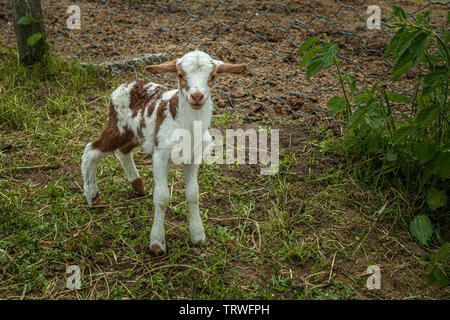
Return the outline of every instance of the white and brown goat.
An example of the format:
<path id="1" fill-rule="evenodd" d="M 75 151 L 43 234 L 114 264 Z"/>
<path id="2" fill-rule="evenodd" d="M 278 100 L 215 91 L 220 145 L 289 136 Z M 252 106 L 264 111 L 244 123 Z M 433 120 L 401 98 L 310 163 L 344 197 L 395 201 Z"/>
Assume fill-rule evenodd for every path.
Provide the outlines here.
<path id="1" fill-rule="evenodd" d="M 95 141 L 88 143 L 84 151 L 81 168 L 84 181 L 84 194 L 90 206 L 98 205 L 100 201 L 96 180 L 97 165 L 100 159 L 110 152 L 114 152 L 125 170 L 126 176 L 137 195 L 145 195 L 144 183 L 137 170 L 132 155 L 132 149 L 140 144 L 144 153 L 152 153 L 152 159 L 154 183 L 153 201 L 155 209 L 154 219 L 150 239 L 150 249 L 153 254 L 162 254 L 166 252 L 164 221 L 166 208 L 169 202 L 168 175 L 172 149 L 175 143 L 171 138 L 174 129 L 193 130 L 193 121 L 202 121 L 203 144 L 210 144 L 212 139 L 208 132 L 213 108 L 211 97 L 211 89 L 215 82 L 215 76 L 222 72 L 241 73 L 246 70 L 246 64 L 231 64 L 213 59 L 205 53 L 197 50 L 186 54 L 182 58 L 156 65 L 147 66 L 145 69 L 152 73 L 174 72 L 177 76 L 178 90 L 171 90 L 158 84 L 142 80 L 123 84 L 113 91 L 109 100 L 108 120 L 100 135 Z M 199 189 L 197 180 L 198 164 L 184 164 L 186 188 L 186 197 L 189 209 L 189 228 L 191 241 L 195 244 L 205 243 L 206 239 L 203 225 L 199 212 Z"/>

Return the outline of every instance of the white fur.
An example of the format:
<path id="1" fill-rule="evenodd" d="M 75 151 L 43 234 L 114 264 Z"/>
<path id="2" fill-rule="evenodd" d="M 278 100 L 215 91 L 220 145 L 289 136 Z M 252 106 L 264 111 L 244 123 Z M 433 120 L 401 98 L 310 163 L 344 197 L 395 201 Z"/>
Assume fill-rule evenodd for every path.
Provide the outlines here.
<path id="1" fill-rule="evenodd" d="M 122 153 L 118 148 L 116 151 L 115 149 L 115 154 L 125 171 L 128 182 L 132 183 L 135 180 L 140 178 L 140 176 L 135 165 L 133 157 L 131 151 L 127 154 Z"/>
<path id="2" fill-rule="evenodd" d="M 110 97 L 110 100 L 115 107 L 118 114 L 118 127 L 121 134 L 125 133 L 124 132 L 124 127 L 131 124 L 129 120 L 132 120 L 132 112 L 130 108 L 129 109 L 130 103 L 130 92 L 136 82 L 134 81 L 128 84 L 124 84 L 120 85 L 117 89 L 113 91 Z"/>
<path id="3" fill-rule="evenodd" d="M 91 147 L 91 142 L 85 148 L 82 158 L 82 164 L 81 169 L 83 177 L 84 183 L 84 194 L 90 207 L 92 205 L 92 201 L 98 191 L 96 180 L 96 171 L 97 165 L 101 158 L 102 158 L 106 155 L 104 153 Z"/>

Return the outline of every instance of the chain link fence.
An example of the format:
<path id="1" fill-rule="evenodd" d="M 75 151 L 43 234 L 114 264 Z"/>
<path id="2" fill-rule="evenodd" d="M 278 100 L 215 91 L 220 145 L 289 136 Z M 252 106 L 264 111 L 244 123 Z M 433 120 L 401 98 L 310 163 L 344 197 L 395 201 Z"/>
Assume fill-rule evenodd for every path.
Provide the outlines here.
<path id="1" fill-rule="evenodd" d="M 54 52 L 66 59 L 76 59 L 81 63 L 109 69 L 111 73 L 122 77 L 149 78 L 155 77 L 144 73 L 142 65 L 160 62 L 178 57 L 191 50 L 200 49 L 215 58 L 234 63 L 248 63 L 249 73 L 243 76 L 224 76 L 218 80 L 215 101 L 218 111 L 240 112 L 250 121 L 300 118 L 313 125 L 320 125 L 325 128 L 335 128 L 336 124 L 326 109 L 327 100 L 340 91 L 335 71 L 332 66 L 307 81 L 304 71 L 298 69 L 299 59 L 295 56 L 303 42 L 309 37 L 326 33 L 333 43 L 339 43 L 339 54 L 344 72 L 355 76 L 359 84 L 379 80 L 393 89 L 408 92 L 412 87 L 412 77 L 405 76 L 400 82 L 390 83 L 392 64 L 382 56 L 393 33 L 382 25 L 391 21 L 391 5 L 403 6 L 413 20 L 416 13 L 430 11 L 435 25 L 443 28 L 450 2 L 423 0 L 404 1 L 370 0 L 355 0 L 253 1 L 240 0 L 228 1 L 207 0 L 203 1 L 191 1 L 183 0 L 163 1 L 85 0 L 73 1 L 41 0 L 47 37 Z M 0 0 L 0 46 L 15 47 L 15 41 L 10 4 L 7 0 Z M 369 6 L 377 6 L 381 19 L 379 28 L 369 28 L 366 21 L 374 14 L 368 10 Z M 176 80 L 168 74 L 152 80 L 173 86 Z M 69 29 L 71 25 L 79 12 L 79 28 Z"/>

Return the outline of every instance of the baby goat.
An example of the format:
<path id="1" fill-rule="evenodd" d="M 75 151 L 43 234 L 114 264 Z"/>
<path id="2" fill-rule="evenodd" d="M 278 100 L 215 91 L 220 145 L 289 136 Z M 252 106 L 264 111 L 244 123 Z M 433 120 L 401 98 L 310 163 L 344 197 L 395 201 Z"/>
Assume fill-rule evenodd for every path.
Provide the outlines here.
<path id="1" fill-rule="evenodd" d="M 152 153 L 154 185 L 153 199 L 155 210 L 154 219 L 150 239 L 150 251 L 157 255 L 166 253 L 164 221 L 166 207 L 169 203 L 168 174 L 171 152 L 175 143 L 171 138 L 174 129 L 186 129 L 193 135 L 193 121 L 202 121 L 203 144 L 210 144 L 212 139 L 208 132 L 213 108 L 211 97 L 211 88 L 214 84 L 216 75 L 224 72 L 241 73 L 247 69 L 246 64 L 231 64 L 215 60 L 205 53 L 197 50 L 185 55 L 181 58 L 158 65 L 148 66 L 144 68 L 152 73 L 172 72 L 177 74 L 178 90 L 171 90 L 158 84 L 141 80 L 123 84 L 112 93 L 109 100 L 108 120 L 100 135 L 95 141 L 88 143 L 84 151 L 81 168 L 84 181 L 84 194 L 90 206 L 101 204 L 96 181 L 96 172 L 98 161 L 110 152 L 114 152 L 125 170 L 126 176 L 134 191 L 139 195 L 145 195 L 144 183 L 137 170 L 132 155 L 132 149 L 139 145 L 145 153 Z M 199 189 L 197 180 L 198 164 L 184 164 L 186 195 L 190 214 L 189 223 L 190 239 L 195 244 L 204 244 L 206 240 L 203 224 L 199 212 Z"/>

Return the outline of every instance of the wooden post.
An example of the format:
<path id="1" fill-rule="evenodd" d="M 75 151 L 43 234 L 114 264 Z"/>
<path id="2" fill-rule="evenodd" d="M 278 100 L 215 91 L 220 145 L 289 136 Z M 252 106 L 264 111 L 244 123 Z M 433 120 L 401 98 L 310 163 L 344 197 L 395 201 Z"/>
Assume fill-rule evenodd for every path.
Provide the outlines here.
<path id="1" fill-rule="evenodd" d="M 28 65 L 34 64 L 42 60 L 47 53 L 48 49 L 45 40 L 42 12 L 40 0 L 11 0 L 14 24 L 20 63 Z"/>

